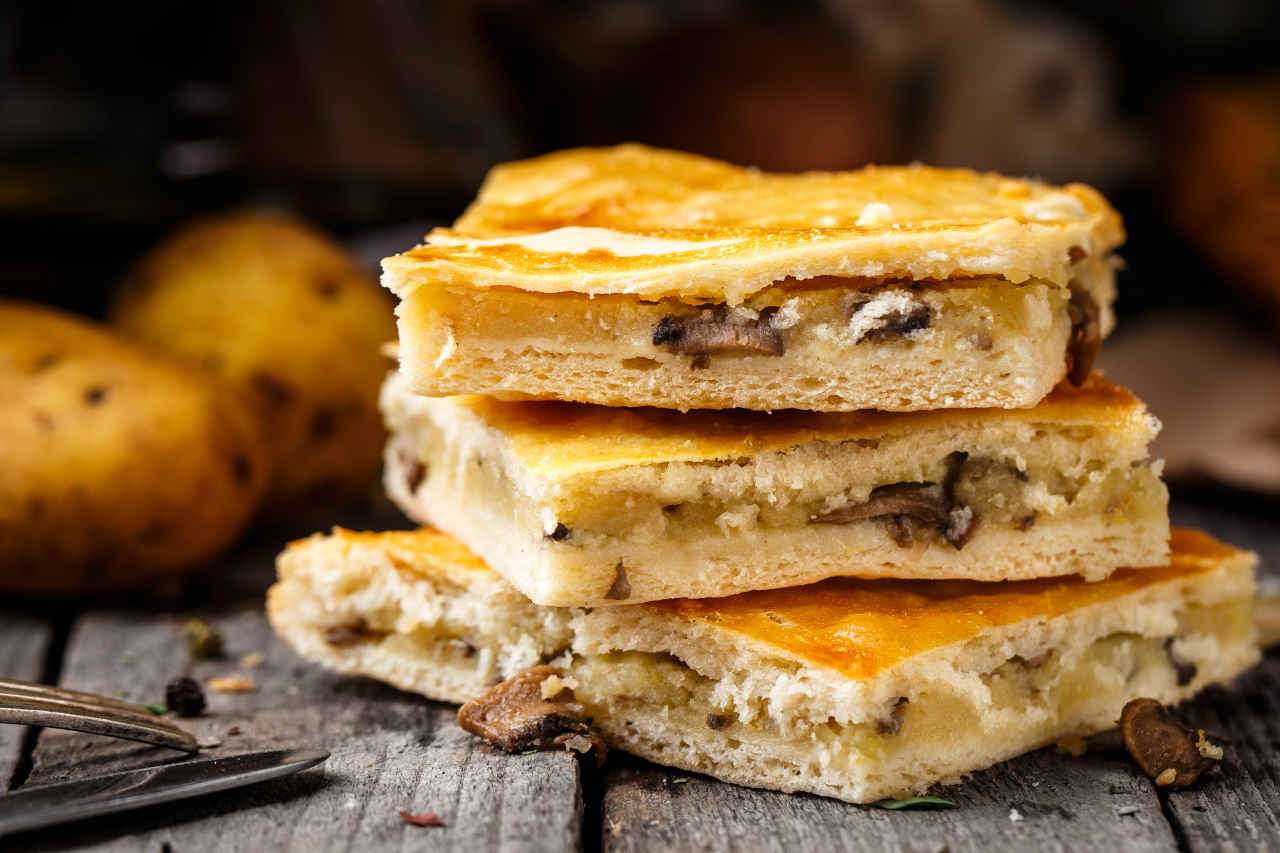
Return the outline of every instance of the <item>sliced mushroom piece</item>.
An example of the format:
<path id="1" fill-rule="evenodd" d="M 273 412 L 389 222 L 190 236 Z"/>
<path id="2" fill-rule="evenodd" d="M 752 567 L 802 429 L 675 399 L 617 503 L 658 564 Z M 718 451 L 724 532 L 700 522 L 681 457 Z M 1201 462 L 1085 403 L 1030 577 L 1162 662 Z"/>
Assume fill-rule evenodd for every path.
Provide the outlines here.
<path id="1" fill-rule="evenodd" d="M 619 561 L 615 568 L 615 578 L 611 586 L 605 595 L 605 598 L 611 600 L 624 600 L 630 597 L 631 589 L 623 562 Z"/>
<path id="2" fill-rule="evenodd" d="M 321 632 L 326 642 L 330 645 L 338 647 L 353 645 L 375 639 L 379 639 L 384 636 L 386 632 L 377 631 L 371 628 L 362 617 L 344 621 L 331 623 L 322 627 Z"/>
<path id="3" fill-rule="evenodd" d="M 669 352 L 699 356 L 724 353 L 754 353 L 780 357 L 786 350 L 781 332 L 772 326 L 772 317 L 776 310 L 765 309 L 756 320 L 734 320 L 729 318 L 726 312 L 721 309 L 714 312 L 712 317 L 683 319 L 670 315 L 663 317 L 656 326 L 651 340 L 654 346 L 665 346 Z"/>
<path id="4" fill-rule="evenodd" d="M 909 548 L 913 546 L 915 541 L 915 523 L 909 515 L 896 515 L 887 517 L 888 532 L 898 546 L 902 548 Z"/>
<path id="5" fill-rule="evenodd" d="M 729 726 L 732 721 L 732 716 L 725 714 L 710 713 L 706 715 L 705 721 L 708 728 L 717 731 L 721 730 Z"/>
<path id="6" fill-rule="evenodd" d="M 899 483 L 876 488 L 870 494 L 867 501 L 849 504 L 811 518 L 811 523 L 842 523 L 877 518 L 887 518 L 889 534 L 900 547 L 911 547 L 915 542 L 915 522 L 935 527 L 948 542 L 958 549 L 964 548 L 978 527 L 979 517 L 969 506 L 956 503 L 955 488 L 968 459 L 968 453 L 957 451 L 948 455 L 945 461 L 946 470 L 941 483 Z"/>
<path id="7" fill-rule="evenodd" d="M 1072 325 L 1068 348 L 1069 367 L 1068 378 L 1076 386 L 1082 385 L 1088 377 L 1101 346 L 1101 327 L 1099 306 L 1088 291 L 1076 284 L 1071 284 L 1070 289 L 1070 301 L 1068 305 L 1068 312 Z"/>
<path id="8" fill-rule="evenodd" d="M 427 475 L 427 467 L 422 461 L 406 451 L 400 449 L 398 456 L 400 462 L 404 469 L 406 488 L 411 495 L 415 493 Z"/>
<path id="9" fill-rule="evenodd" d="M 949 511 L 947 520 L 942 529 L 942 533 L 945 539 L 959 551 L 969 542 L 979 525 L 979 518 L 969 506 L 955 506 Z"/>
<path id="10" fill-rule="evenodd" d="M 1182 725 L 1167 708 L 1152 698 L 1138 698 L 1126 704 L 1121 714 L 1120 725 L 1125 747 L 1144 772 L 1161 786 L 1182 788 L 1193 784 L 1202 773 L 1212 768 L 1221 757 L 1221 748 L 1207 741 L 1203 730 L 1193 730 Z"/>
<path id="11" fill-rule="evenodd" d="M 876 730 L 878 734 L 887 735 L 897 735 L 901 730 L 909 702 L 907 697 L 899 697 L 887 714 L 876 722 Z"/>
<path id="12" fill-rule="evenodd" d="M 598 764 L 602 762 L 607 750 L 598 733 L 591 727 L 581 705 L 575 702 L 571 688 L 565 687 L 550 698 L 543 697 L 543 681 L 560 674 L 552 667 L 544 665 L 532 668 L 497 684 L 482 696 L 463 705 L 458 712 L 459 726 L 508 752 L 521 752 L 532 749 L 547 749 L 559 747 L 593 755 Z"/>
<path id="13" fill-rule="evenodd" d="M 903 311 L 893 311 L 880 318 L 879 324 L 865 331 L 854 343 L 860 344 L 864 342 L 883 343 L 896 337 L 901 337 L 913 332 L 928 328 L 932 320 L 932 310 L 926 305 L 922 304 Z M 865 302 L 856 306 L 861 309 Z"/>
<path id="14" fill-rule="evenodd" d="M 934 483 L 898 483 L 873 489 L 866 501 L 850 503 L 812 518 L 811 522 L 836 524 L 889 516 L 906 515 L 930 525 L 940 527 L 947 523 L 950 506 L 944 495 L 943 487 Z"/>
<path id="15" fill-rule="evenodd" d="M 947 455 L 945 462 L 946 469 L 942 482 L 943 494 L 949 503 L 955 503 L 955 488 L 969 458 L 969 453 L 962 451 L 955 451 Z"/>

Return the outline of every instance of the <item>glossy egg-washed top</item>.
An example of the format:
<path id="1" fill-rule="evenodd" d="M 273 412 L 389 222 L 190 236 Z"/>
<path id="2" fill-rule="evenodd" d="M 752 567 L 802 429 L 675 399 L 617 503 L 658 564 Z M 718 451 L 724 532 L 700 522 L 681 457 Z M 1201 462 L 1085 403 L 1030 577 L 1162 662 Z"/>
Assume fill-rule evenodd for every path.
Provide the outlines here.
<path id="1" fill-rule="evenodd" d="M 871 411 L 828 413 L 788 410 L 770 413 L 742 410 L 678 412 L 652 408 L 618 408 L 552 401 L 502 401 L 479 395 L 411 401 L 411 405 L 434 409 L 440 417 L 472 415 L 500 435 L 512 454 L 527 471 L 546 478 L 562 478 L 644 464 L 730 460 L 819 441 L 834 442 L 874 439 L 951 425 L 979 428 L 986 424 L 1046 424 L 1050 429 L 1087 426 L 1136 435 L 1144 443 L 1154 437 L 1157 426 L 1142 402 L 1126 389 L 1095 373 L 1080 388 L 1064 382 L 1032 409 L 947 409 L 902 413 Z"/>
<path id="2" fill-rule="evenodd" d="M 732 643 L 735 637 L 775 647 L 780 654 L 860 679 L 870 677 L 918 654 L 975 637 L 988 630 L 1030 619 L 1048 619 L 1171 581 L 1190 580 L 1233 563 L 1243 570 L 1252 564 L 1253 556 L 1192 529 L 1173 528 L 1170 565 L 1163 567 L 1119 570 L 1105 580 L 1089 583 L 1076 576 L 1004 582 L 834 579 L 792 588 L 753 592 L 717 599 L 681 599 L 615 607 L 618 613 L 637 607 L 714 626 L 722 641 Z M 281 574 L 286 576 L 310 548 L 321 562 L 339 562 L 350 573 L 377 561 L 353 559 L 353 548 L 371 549 L 390 559 L 398 571 L 464 588 L 479 581 L 504 583 L 458 540 L 430 528 L 363 534 L 337 528 L 328 536 L 317 535 L 291 544 L 280 560 Z"/>
<path id="3" fill-rule="evenodd" d="M 1071 277 L 1074 258 L 1106 254 L 1124 239 L 1120 217 L 1096 190 L 1078 183 L 1060 187 L 988 173 L 922 166 L 878 167 L 835 173 L 771 174 L 689 154 L 625 144 L 614 148 L 569 150 L 493 168 L 474 202 L 452 228 L 439 228 L 427 235 L 427 244 L 384 260 L 385 284 L 403 297 L 424 285 L 510 286 L 541 292 L 617 293 L 722 300 L 735 304 L 776 280 L 822 276 L 936 278 L 991 274 L 1018 283 L 1032 276 L 1064 285 Z"/>
<path id="4" fill-rule="evenodd" d="M 1233 559 L 1247 561 L 1249 555 L 1197 531 L 1173 528 L 1171 563 L 1166 567 L 1118 570 L 1106 580 L 1090 583 L 1077 576 L 1002 582 L 831 579 L 802 587 L 746 593 L 719 599 L 681 599 L 641 605 L 714 625 L 717 631 L 775 647 L 780 653 L 860 679 L 871 677 L 915 655 L 976 637 L 987 630 L 1031 619 L 1050 619 L 1092 604 L 1109 601 L 1154 585 L 1211 572 Z"/>

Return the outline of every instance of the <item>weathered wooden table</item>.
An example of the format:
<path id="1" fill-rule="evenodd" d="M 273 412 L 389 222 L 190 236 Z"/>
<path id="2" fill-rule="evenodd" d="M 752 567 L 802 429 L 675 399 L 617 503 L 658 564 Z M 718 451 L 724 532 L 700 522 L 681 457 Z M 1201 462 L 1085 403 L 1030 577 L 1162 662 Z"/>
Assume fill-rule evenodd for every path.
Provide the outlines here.
<path id="1" fill-rule="evenodd" d="M 336 677 L 303 662 L 272 635 L 261 610 L 263 592 L 274 576 L 273 558 L 291 531 L 262 534 L 217 566 L 148 601 L 115 602 L 74 611 L 47 605 L 0 605 L 0 673 L 149 702 L 163 702 L 163 684 L 184 671 L 200 678 L 244 670 L 257 681 L 256 693 L 210 695 L 210 713 L 192 723 L 203 741 L 221 740 L 212 755 L 287 746 L 321 746 L 333 754 L 323 769 L 233 792 L 0 840 L 0 850 L 88 849 L 165 851 L 446 849 L 451 850 L 776 850 L 794 853 L 833 849 L 947 851 L 1062 850 L 1280 850 L 1280 653 L 1274 653 L 1231 690 L 1216 690 L 1185 709 L 1194 722 L 1232 740 L 1225 770 L 1188 792 L 1158 792 L 1123 754 L 1068 758 L 1047 749 L 973 776 L 966 784 L 945 791 L 960 807 L 936 811 L 889 811 L 812 797 L 746 789 L 614 754 L 601 771 L 580 766 L 568 753 L 500 754 L 460 731 L 454 721 L 455 709 L 357 678 Z M 83 735 L 0 726 L 0 786 L 30 785 L 178 758 L 163 750 Z M 1265 570 L 1280 572 L 1280 527 L 1269 512 L 1209 509 L 1214 502 L 1176 504 L 1173 517 L 1262 552 Z M 200 616 L 224 632 L 227 660 L 190 664 L 177 628 L 191 616 Z M 397 811 L 438 812 L 444 828 L 407 826 Z M 403 525 L 381 511 L 345 519 L 351 525 Z M 239 657 L 262 652 L 261 666 L 240 670 Z"/>

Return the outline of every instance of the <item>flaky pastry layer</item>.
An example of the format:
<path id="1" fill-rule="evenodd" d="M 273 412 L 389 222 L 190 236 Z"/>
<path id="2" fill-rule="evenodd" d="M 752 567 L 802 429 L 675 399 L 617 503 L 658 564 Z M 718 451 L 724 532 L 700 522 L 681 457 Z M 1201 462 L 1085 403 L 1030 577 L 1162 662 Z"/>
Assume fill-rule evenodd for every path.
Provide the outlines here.
<path id="1" fill-rule="evenodd" d="M 677 152 L 626 144 L 615 148 L 570 150 L 494 168 L 473 204 L 451 229 L 435 229 L 425 245 L 384 260 L 384 283 L 403 299 L 424 285 L 501 286 L 542 293 L 633 294 L 652 299 L 668 297 L 724 302 L 733 307 L 777 281 L 828 276 L 933 280 L 992 275 L 1017 283 L 1035 277 L 1065 287 L 1077 257 L 1103 257 L 1124 238 L 1120 217 L 1094 189 L 1077 184 L 1060 187 L 963 170 L 920 166 L 868 168 L 852 172 L 775 175 Z"/>
<path id="2" fill-rule="evenodd" d="M 1072 291 L 1085 294 L 1099 312 L 1099 339 L 1113 328 L 1114 272 L 1107 263 L 1083 263 L 1070 291 L 1038 279 L 1016 287 L 994 277 L 925 283 L 823 279 L 768 287 L 733 309 L 707 303 L 692 306 L 677 299 L 648 300 L 628 295 L 543 294 L 512 289 L 427 285 L 406 296 L 399 307 L 401 369 L 418 393 L 434 396 L 477 393 L 510 399 L 555 399 L 609 405 L 650 405 L 688 410 L 721 408 L 908 411 L 962 407 L 1029 407 L 1041 400 L 1063 377 L 1075 359 Z"/>
<path id="3" fill-rule="evenodd" d="M 437 699 L 460 702 L 478 696 L 494 681 L 542 663 L 553 662 L 611 744 L 656 761 L 758 787 L 814 792 L 860 803 L 928 787 L 1065 737 L 1091 734 L 1112 727 L 1124 702 L 1141 695 L 1175 703 L 1214 683 L 1226 682 L 1258 658 L 1251 611 L 1254 557 L 1193 531 L 1175 530 L 1169 566 L 1117 573 L 1099 584 L 1068 578 L 1002 584 L 832 580 L 811 586 L 708 601 L 678 601 L 590 610 L 539 607 L 527 601 L 450 538 L 433 531 L 362 534 L 339 530 L 293 544 L 279 559 L 280 580 L 269 593 L 268 614 L 276 630 L 303 655 L 338 671 L 372 676 Z"/>
<path id="4" fill-rule="evenodd" d="M 559 606 L 599 606 L 680 597 L 707 597 L 807 583 L 833 576 L 1000 580 L 1078 573 L 1097 580 L 1120 566 L 1157 566 L 1168 558 L 1167 492 L 1146 450 L 1159 425 L 1130 393 L 1096 375 L 1079 389 L 1063 385 L 1035 409 L 839 414 L 629 410 L 559 403 L 505 402 L 479 397 L 432 399 L 416 396 L 394 374 L 383 389 L 382 404 L 391 433 L 384 477 L 389 496 L 411 517 L 457 536 L 535 603 Z"/>

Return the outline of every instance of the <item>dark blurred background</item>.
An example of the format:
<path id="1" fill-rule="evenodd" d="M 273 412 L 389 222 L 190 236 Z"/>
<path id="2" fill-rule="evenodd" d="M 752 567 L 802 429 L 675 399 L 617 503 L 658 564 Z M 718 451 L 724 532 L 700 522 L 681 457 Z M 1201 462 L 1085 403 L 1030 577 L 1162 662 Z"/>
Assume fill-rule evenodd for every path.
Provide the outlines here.
<path id="1" fill-rule="evenodd" d="M 1174 0 L 1004 3 L 987 0 L 822 0 L 788 3 L 712 0 L 353 2 L 98 3 L 16 0 L 0 12 L 0 216 L 4 217 L 3 292 L 97 314 L 123 268 L 176 224 L 199 213 L 252 203 L 288 208 L 351 240 L 410 222 L 403 235 L 455 217 L 492 163 L 561 147 L 635 140 L 692 150 L 770 169 L 838 168 L 915 159 L 1097 184 L 1121 207 L 1131 231 L 1119 313 L 1127 321 L 1169 304 L 1221 304 L 1223 293 L 1244 293 L 1240 305 L 1280 303 L 1280 90 L 1269 83 L 1280 57 L 1280 5 L 1268 0 Z M 1240 288 L 1205 287 L 1224 275 Z"/>

